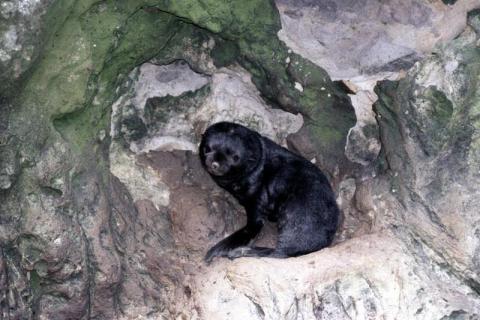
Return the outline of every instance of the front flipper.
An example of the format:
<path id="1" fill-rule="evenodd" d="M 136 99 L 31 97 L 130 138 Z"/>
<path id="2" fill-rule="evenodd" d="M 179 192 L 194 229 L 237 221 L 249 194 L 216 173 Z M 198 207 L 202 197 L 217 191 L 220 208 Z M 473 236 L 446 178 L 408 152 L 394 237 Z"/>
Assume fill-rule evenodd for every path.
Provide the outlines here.
<path id="1" fill-rule="evenodd" d="M 241 246 L 229 251 L 227 257 L 232 260 L 237 258 L 244 257 L 260 257 L 281 258 L 287 258 L 288 256 L 284 253 L 273 248 L 261 247 L 253 247 Z"/>
<path id="2" fill-rule="evenodd" d="M 225 239 L 219 242 L 215 245 L 209 249 L 204 259 L 208 265 L 209 264 L 210 264 L 214 257 L 225 257 L 229 254 L 227 253 L 234 248 L 232 243 L 230 242 L 229 238 L 225 238 Z"/>
<path id="3" fill-rule="evenodd" d="M 215 257 L 227 257 L 229 252 L 234 249 L 238 247 L 245 246 L 256 236 L 257 236 L 263 226 L 263 222 L 259 221 L 255 224 L 248 224 L 243 228 L 235 232 L 231 235 L 224 239 L 219 242 L 211 248 L 210 248 L 205 257 L 205 261 L 209 264 Z"/>

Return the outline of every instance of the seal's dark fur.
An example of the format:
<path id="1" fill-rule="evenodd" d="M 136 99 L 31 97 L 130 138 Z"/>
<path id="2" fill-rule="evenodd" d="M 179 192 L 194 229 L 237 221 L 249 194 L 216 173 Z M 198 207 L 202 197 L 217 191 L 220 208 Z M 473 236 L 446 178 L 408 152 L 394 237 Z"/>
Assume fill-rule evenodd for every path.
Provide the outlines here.
<path id="1" fill-rule="evenodd" d="M 231 258 L 246 256 L 273 257 L 281 258 L 301 255 L 322 249 L 332 242 L 338 223 L 339 212 L 332 189 L 325 175 L 314 165 L 302 157 L 295 154 L 253 131 L 241 125 L 227 122 L 220 122 L 209 127 L 204 134 L 199 149 L 201 163 L 217 184 L 232 194 L 245 208 L 247 215 L 247 222 L 246 226 L 219 242 L 209 250 L 205 258 L 208 263 L 216 256 L 225 256 Z M 278 240 L 276 248 L 252 247 L 247 246 L 260 231 L 266 218 L 278 223 Z"/>

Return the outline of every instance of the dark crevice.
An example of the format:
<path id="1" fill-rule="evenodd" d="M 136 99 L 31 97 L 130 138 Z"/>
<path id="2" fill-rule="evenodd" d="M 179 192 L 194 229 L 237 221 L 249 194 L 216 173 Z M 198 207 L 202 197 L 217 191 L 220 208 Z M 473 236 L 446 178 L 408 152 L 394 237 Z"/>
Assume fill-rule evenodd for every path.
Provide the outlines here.
<path id="1" fill-rule="evenodd" d="M 347 311 L 347 309 L 344 304 L 341 298 L 343 296 L 340 294 L 339 287 L 340 282 L 341 281 L 337 280 L 334 285 L 334 291 L 336 296 L 337 296 L 339 303 L 340 307 L 341 306 L 343 314 L 347 317 L 348 317 L 348 319 L 352 320 L 352 319 Z"/>
<path id="2" fill-rule="evenodd" d="M 420 204 L 427 214 L 427 215 L 432 223 L 436 226 L 441 229 L 442 233 L 443 234 L 447 235 L 452 240 L 458 240 L 453 234 L 453 232 L 446 227 L 445 224 L 442 223 L 441 219 L 435 211 L 435 210 L 430 207 L 423 199 L 419 194 L 413 191 L 410 191 L 410 199 L 415 203 L 416 203 Z"/>
<path id="3" fill-rule="evenodd" d="M 94 278 L 94 267 L 89 259 L 93 255 L 87 235 L 79 216 L 81 210 L 77 205 L 77 213 L 75 217 L 76 218 L 76 222 L 80 229 L 84 247 L 84 260 L 82 261 L 86 268 L 84 272 L 85 272 L 86 276 L 86 306 L 87 308 L 86 313 L 87 319 L 90 319 L 92 310 L 91 309 L 92 305 L 91 298 L 92 297 L 95 283 Z"/>
<path id="4" fill-rule="evenodd" d="M 280 109 L 293 114 L 301 114 L 307 120 L 312 119 L 310 115 L 293 102 L 293 99 L 290 103 L 283 101 L 284 102 L 279 101 L 279 97 L 285 95 L 280 92 L 281 85 L 278 84 L 279 81 L 276 76 L 271 73 L 262 65 L 256 61 L 250 59 L 246 56 L 242 54 L 241 59 L 237 59 L 238 63 L 252 74 L 252 81 L 259 91 L 263 100 L 269 105 L 276 109 Z"/>
<path id="5" fill-rule="evenodd" d="M 193 72 L 199 75 L 205 76 L 210 78 L 212 74 L 208 74 L 204 72 L 198 68 L 189 61 L 184 58 L 174 58 L 161 62 L 163 63 L 158 63 L 152 62 L 148 60 L 137 66 L 135 67 L 138 67 L 147 62 L 160 66 L 165 66 L 177 63 L 183 63 L 187 65 Z M 202 89 L 200 88 L 195 91 Z"/>
<path id="6" fill-rule="evenodd" d="M 113 293 L 113 307 L 117 317 L 119 317 L 124 314 L 124 310 L 122 310 L 122 304 L 120 298 L 122 291 L 122 285 L 125 280 L 124 276 L 126 273 L 127 266 L 126 260 L 128 257 L 125 253 L 125 251 L 122 247 L 122 241 L 124 237 L 118 233 L 115 226 L 114 215 L 117 215 L 124 220 L 123 223 L 129 228 L 131 228 L 133 238 L 135 238 L 135 228 L 130 224 L 135 222 L 135 218 L 138 214 L 136 207 L 133 204 L 133 200 L 130 194 L 115 176 L 111 175 L 109 178 L 109 187 L 111 196 L 108 197 L 109 205 L 109 217 L 108 221 L 114 245 L 114 249 L 120 258 L 120 281 L 112 287 Z M 120 201 L 125 201 L 127 207 L 123 211 L 117 207 L 122 205 L 116 203 Z M 130 223 L 123 217 L 122 212 L 124 212 L 131 215 L 131 219 Z"/>
<path id="7" fill-rule="evenodd" d="M 229 39 L 224 37 L 224 35 L 220 33 L 216 33 L 202 26 L 197 24 L 190 20 L 184 17 L 179 16 L 169 11 L 162 9 L 157 6 L 144 6 L 140 8 L 146 10 L 151 10 L 151 12 L 159 12 L 167 14 L 173 17 L 186 24 L 191 25 L 206 32 L 210 34 L 215 34 L 215 35 L 220 37 L 225 40 L 235 40 L 233 39 Z"/>
<path id="8" fill-rule="evenodd" d="M 6 256 L 3 248 L 0 248 L 0 262 L 2 265 L 0 269 L 4 272 L 0 274 L 0 319 L 10 320 L 10 309 L 8 301 L 9 287 L 10 282 L 8 268 L 6 261 Z M 3 317 L 4 314 L 6 314 L 6 318 Z"/>
<path id="9" fill-rule="evenodd" d="M 20 257 L 17 249 L 15 248 L 14 243 L 9 243 L 0 248 L 0 319 L 11 320 L 21 319 L 32 320 L 32 312 L 34 313 L 36 309 L 36 301 L 32 295 L 30 284 L 26 279 L 26 275 L 22 272 L 29 272 L 21 268 Z M 13 305 L 8 301 L 13 298 Z M 16 282 L 16 278 L 20 280 L 20 283 Z M 1 319 L 2 315 L 6 317 L 2 318 Z"/>
<path id="10" fill-rule="evenodd" d="M 419 265 L 430 263 L 437 265 L 449 275 L 470 288 L 475 293 L 480 297 L 480 282 L 470 277 L 463 272 L 456 269 L 446 261 L 450 261 L 444 254 L 428 244 L 415 230 L 409 228 L 402 233 L 397 233 L 405 242 L 407 244 L 406 249 L 412 253 L 412 257 L 416 260 Z M 426 247 L 434 253 L 434 258 L 425 252 L 424 247 Z M 409 235 L 408 239 L 405 238 L 405 235 Z"/>
<path id="11" fill-rule="evenodd" d="M 345 94 L 355 94 L 355 92 L 350 89 L 345 83 L 343 80 L 336 80 L 338 81 L 333 81 L 334 85 L 338 88 L 339 91 Z"/>
<path id="12" fill-rule="evenodd" d="M 41 189 L 44 194 L 56 197 L 61 197 L 63 194 L 64 193 L 60 190 L 53 187 L 47 186 L 40 186 Z"/>
<path id="13" fill-rule="evenodd" d="M 245 295 L 248 299 L 255 307 L 257 311 L 257 312 L 262 319 L 265 319 L 265 313 L 261 305 L 254 301 L 254 299 L 248 295 Z"/>

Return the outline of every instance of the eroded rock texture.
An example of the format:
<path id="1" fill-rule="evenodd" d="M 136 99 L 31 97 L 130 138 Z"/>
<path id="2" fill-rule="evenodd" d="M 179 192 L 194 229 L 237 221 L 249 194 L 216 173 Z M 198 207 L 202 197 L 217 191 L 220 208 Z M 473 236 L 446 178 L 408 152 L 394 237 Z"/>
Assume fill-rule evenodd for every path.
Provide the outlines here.
<path id="1" fill-rule="evenodd" d="M 480 227 L 478 182 L 480 173 L 479 115 L 480 111 L 480 3 L 476 1 L 284 1 L 105 1 L 75 0 L 55 1 L 11 0 L 0 2 L 0 319 L 480 319 Z M 242 258 L 232 262 L 222 258 L 207 267 L 202 260 L 207 248 L 244 224 L 243 209 L 229 195 L 215 185 L 201 167 L 195 151 L 202 132 L 209 124 L 221 120 L 236 120 L 303 155 L 323 169 L 332 181 L 343 216 L 335 246 L 306 256 L 283 260 Z M 268 224 L 257 241 L 266 247 L 275 245 L 275 227 Z"/>

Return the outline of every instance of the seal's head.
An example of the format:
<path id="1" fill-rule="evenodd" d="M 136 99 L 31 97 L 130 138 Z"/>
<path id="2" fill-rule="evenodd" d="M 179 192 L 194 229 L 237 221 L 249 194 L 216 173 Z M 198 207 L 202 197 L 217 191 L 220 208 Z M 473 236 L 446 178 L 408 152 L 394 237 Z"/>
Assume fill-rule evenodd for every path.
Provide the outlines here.
<path id="1" fill-rule="evenodd" d="M 203 166 L 212 176 L 217 177 L 235 178 L 247 174 L 253 170 L 261 159 L 261 155 L 262 149 L 259 134 L 241 125 L 228 122 L 220 122 L 210 126 L 204 133 L 200 144 L 199 151 L 200 158 Z"/>

